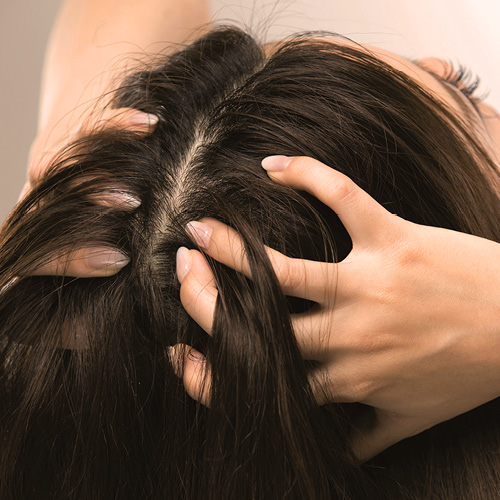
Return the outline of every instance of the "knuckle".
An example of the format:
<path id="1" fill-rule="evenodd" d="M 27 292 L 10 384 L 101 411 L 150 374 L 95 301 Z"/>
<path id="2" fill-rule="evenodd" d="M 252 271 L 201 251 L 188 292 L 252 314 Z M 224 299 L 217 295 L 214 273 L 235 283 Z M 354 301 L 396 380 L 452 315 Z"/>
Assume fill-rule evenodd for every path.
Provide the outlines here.
<path id="1" fill-rule="evenodd" d="M 311 158 L 303 156 L 298 156 L 292 158 L 290 163 L 286 170 L 288 172 L 292 172 L 299 177 L 305 174 L 309 166 L 310 166 Z"/>
<path id="2" fill-rule="evenodd" d="M 210 331 L 213 320 L 218 293 L 215 287 L 205 286 L 198 283 L 196 279 L 189 280 L 187 276 L 181 285 L 180 296 L 181 303 L 188 314 L 201 326 L 208 331 Z"/>
<path id="3" fill-rule="evenodd" d="M 323 405 L 334 401 L 335 399 L 331 391 L 331 383 L 328 376 L 323 373 L 319 374 L 309 375 L 309 383 L 311 390 L 318 405 Z"/>
<path id="4" fill-rule="evenodd" d="M 196 295 L 191 282 L 188 275 L 184 280 L 181 285 L 180 292 L 180 299 L 183 306 L 189 314 L 191 312 L 193 305 L 196 300 Z"/>
<path id="5" fill-rule="evenodd" d="M 304 281 L 304 275 L 303 271 L 298 263 L 296 259 L 286 258 L 277 263 L 279 268 L 275 269 L 279 281 L 282 287 L 286 290 L 292 290 L 301 287 Z"/>
<path id="6" fill-rule="evenodd" d="M 358 374 L 346 373 L 338 376 L 334 379 L 326 372 L 317 373 L 309 377 L 309 381 L 311 389 L 318 404 L 324 404 L 334 402 L 354 403 L 367 401 L 374 390 L 374 382 L 368 379 L 362 379 Z"/>
<path id="7" fill-rule="evenodd" d="M 368 400 L 374 389 L 374 382 L 370 380 L 362 380 L 356 377 L 348 381 L 347 381 L 340 386 L 337 397 L 343 401 L 349 403 L 354 403 L 358 402 L 361 403 Z"/>
<path id="8" fill-rule="evenodd" d="M 283 178 L 286 178 L 293 185 L 297 187 L 302 188 L 310 184 L 311 172 L 317 162 L 313 158 L 302 156 L 293 157 L 290 163 L 284 172 Z"/>
<path id="9" fill-rule="evenodd" d="M 351 201 L 355 196 L 357 192 L 358 188 L 354 182 L 348 177 L 343 175 L 339 175 L 334 184 L 331 188 L 330 193 L 331 198 L 336 202 L 339 203 Z"/>
<path id="10" fill-rule="evenodd" d="M 343 347 L 345 351 L 356 356 L 362 356 L 367 360 L 380 353 L 384 353 L 391 346 L 397 341 L 397 335 L 389 331 L 386 327 L 384 321 L 386 307 L 378 306 L 379 311 L 374 310 L 369 319 L 359 323 L 358 328 L 353 330 L 344 341 Z"/>
<path id="11" fill-rule="evenodd" d="M 399 239 L 394 246 L 394 257 L 393 261 L 396 265 L 410 268 L 416 266 L 424 260 L 424 250 L 415 240 L 403 239 Z"/>
<path id="12" fill-rule="evenodd" d="M 195 400 L 207 406 L 209 405 L 211 386 L 211 380 L 210 371 L 206 365 L 206 362 L 201 360 L 193 360 L 189 359 L 185 364 L 184 369 L 183 383 L 187 393 Z"/>

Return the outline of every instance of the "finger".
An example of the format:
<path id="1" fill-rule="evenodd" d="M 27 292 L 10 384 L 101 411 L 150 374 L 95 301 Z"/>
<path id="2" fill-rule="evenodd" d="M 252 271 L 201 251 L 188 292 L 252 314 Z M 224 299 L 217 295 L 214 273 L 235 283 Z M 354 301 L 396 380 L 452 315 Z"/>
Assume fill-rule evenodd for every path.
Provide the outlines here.
<path id="1" fill-rule="evenodd" d="M 79 123 L 68 131 L 61 140 L 47 144 L 47 137 L 37 138 L 31 149 L 28 173 L 29 180 L 18 199 L 23 199 L 29 189 L 36 184 L 43 174 L 61 153 L 65 146 L 94 132 L 108 130 L 127 130 L 143 136 L 148 135 L 154 131 L 159 120 L 156 115 L 147 113 L 131 108 L 120 108 L 116 109 L 106 108 L 98 113 L 93 113 L 83 121 Z"/>
<path id="2" fill-rule="evenodd" d="M 387 232 L 386 225 L 392 222 L 395 218 L 383 207 L 345 175 L 314 159 L 307 157 L 298 157 L 290 158 L 282 156 L 272 156 L 263 160 L 262 165 L 268 172 L 270 177 L 276 181 L 310 193 L 334 211 L 339 217 L 349 233 L 354 244 L 365 244 L 378 241 L 381 231 Z"/>
<path id="3" fill-rule="evenodd" d="M 351 439 L 351 448 L 358 461 L 362 463 L 372 458 L 391 446 L 400 441 L 424 431 L 427 427 L 421 425 L 416 418 L 406 417 L 374 409 L 370 409 L 366 415 L 358 420 L 356 428 L 353 432 Z"/>
<path id="4" fill-rule="evenodd" d="M 330 342 L 331 332 L 335 332 L 335 326 L 331 324 L 331 319 L 329 315 L 324 314 L 320 306 L 311 309 L 303 313 L 291 315 L 293 329 L 297 344 L 303 358 L 309 360 L 322 361 L 331 354 Z"/>
<path id="5" fill-rule="evenodd" d="M 348 295 L 339 298 L 335 302 L 325 305 L 319 304 L 314 306 L 302 313 L 295 313 L 291 315 L 292 325 L 299 349 L 303 357 L 310 360 L 325 361 L 344 353 L 354 351 L 367 353 L 377 349 L 379 342 L 381 346 L 387 339 L 379 335 L 374 335 L 374 326 L 384 319 L 375 311 L 370 311 L 362 304 L 356 303 L 356 299 Z"/>
<path id="6" fill-rule="evenodd" d="M 315 399 L 315 400 L 319 406 L 334 402 L 338 402 L 330 391 L 330 384 L 328 379 L 320 375 L 317 370 L 308 373 L 308 381 Z"/>
<path id="7" fill-rule="evenodd" d="M 341 361 L 333 360 L 328 363 L 322 364 L 312 369 L 308 373 L 308 380 L 316 401 L 320 405 L 336 402 L 337 403 L 363 403 L 368 393 L 371 382 L 361 385 L 356 385 L 357 376 L 356 369 L 352 374 L 352 368 L 346 366 Z"/>
<path id="8" fill-rule="evenodd" d="M 218 293 L 213 275 L 205 259 L 201 253 L 195 250 L 191 250 L 181 247 L 177 253 L 177 275 L 181 283 L 180 298 L 183 306 L 187 312 L 209 335 L 212 331 L 213 319 Z"/>
<path id="9" fill-rule="evenodd" d="M 313 368 L 308 371 L 308 380 L 316 401 L 320 405 L 336 402 L 337 403 L 349 403 L 364 402 L 371 388 L 372 382 L 364 383 L 357 382 L 360 379 L 357 368 L 347 364 L 339 355 L 338 359 L 331 359 L 327 362 L 321 362 Z"/>
<path id="10" fill-rule="evenodd" d="M 120 187 L 118 182 L 112 187 L 108 187 L 100 191 L 98 191 L 88 196 L 88 198 L 96 204 L 126 211 L 131 211 L 137 208 L 141 205 L 141 201 L 130 193 L 124 187 Z"/>
<path id="11" fill-rule="evenodd" d="M 287 295 L 303 298 L 316 302 L 326 302 L 335 291 L 336 287 L 336 265 L 320 262 L 290 258 L 273 249 L 267 247 L 265 248 L 283 292 Z M 207 254 L 227 266 L 251 278 L 251 273 L 249 264 L 245 254 L 244 242 L 235 230 L 217 220 L 209 218 L 205 218 L 200 221 L 193 221 L 188 224 L 187 230 L 192 240 L 205 250 Z"/>
<path id="12" fill-rule="evenodd" d="M 30 275 L 53 275 L 79 277 L 105 277 L 114 275 L 129 263 L 130 259 L 124 254 L 115 248 L 107 247 L 91 247 L 89 248 L 81 249 L 62 256 L 54 257 L 31 272 Z"/>
<path id="13" fill-rule="evenodd" d="M 136 210 L 141 204 L 140 199 L 128 192 L 126 187 L 120 185 L 119 181 L 112 186 L 106 187 L 87 195 L 87 199 L 99 205 L 116 209 L 128 211 Z M 32 188 L 31 184 L 28 180 L 23 187 L 18 199 L 19 203 L 28 195 Z M 68 189 L 75 188 L 86 180 L 82 178 L 77 182 L 72 182 L 68 183 Z"/>
<path id="14" fill-rule="evenodd" d="M 195 349 L 189 346 L 181 344 L 169 348 L 168 352 L 172 365 L 177 376 L 182 378 L 187 393 L 195 400 L 208 407 L 210 400 L 211 378 L 211 373 L 205 357 Z"/>
<path id="15" fill-rule="evenodd" d="M 186 391 L 193 399 L 206 406 L 209 406 L 210 401 L 211 379 L 211 373 L 205 358 L 202 354 L 192 348 L 187 353 L 185 357 L 184 366 L 183 380 Z"/>
<path id="16" fill-rule="evenodd" d="M 157 116 L 153 114 L 147 113 L 131 108 L 106 108 L 97 115 L 93 113 L 79 126 L 79 135 L 84 136 L 96 130 L 128 130 L 143 135 L 147 135 L 153 132 L 159 120 Z"/>

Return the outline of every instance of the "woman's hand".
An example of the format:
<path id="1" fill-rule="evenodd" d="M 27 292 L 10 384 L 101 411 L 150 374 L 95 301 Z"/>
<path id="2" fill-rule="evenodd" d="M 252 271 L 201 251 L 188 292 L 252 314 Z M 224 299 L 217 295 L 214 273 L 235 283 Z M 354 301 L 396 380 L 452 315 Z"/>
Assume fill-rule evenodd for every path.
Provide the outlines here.
<path id="1" fill-rule="evenodd" d="M 60 137 L 53 129 L 48 129 L 37 136 L 31 146 L 28 163 L 28 179 L 22 190 L 19 198 L 22 199 L 42 177 L 53 161 L 65 146 L 97 130 L 128 130 L 142 136 L 150 134 L 154 129 L 158 121 L 157 116 L 129 108 L 107 108 L 89 115 L 80 122 L 72 126 L 71 131 L 65 128 Z"/>
<path id="2" fill-rule="evenodd" d="M 31 150 L 28 171 L 28 179 L 20 196 L 20 200 L 33 188 L 42 177 L 64 145 L 88 135 L 91 131 L 102 130 L 122 129 L 137 133 L 138 137 L 150 134 L 154 129 L 158 121 L 158 117 L 134 109 L 126 108 L 114 109 L 108 108 L 98 114 L 98 119 L 90 117 L 60 138 L 45 134 L 40 134 L 34 142 Z M 35 270 L 32 274 L 37 275 L 63 275 L 79 277 L 103 277 L 115 274 L 128 264 L 129 259 L 116 249 L 99 246 L 83 248 L 69 254 L 55 257 L 50 263 Z M 106 206 L 116 207 L 125 210 L 131 210 L 137 208 L 141 202 L 129 194 L 120 185 L 120 180 L 116 179 L 116 184 L 103 194 L 96 202 Z"/>
<path id="3" fill-rule="evenodd" d="M 209 1 L 205 0 L 156 0 L 128 2 L 124 5 L 120 0 L 64 0 L 52 29 L 45 57 L 38 123 L 39 134 L 32 147 L 29 165 L 29 181 L 23 190 L 23 197 L 47 166 L 55 153 L 71 141 L 88 132 L 88 128 L 105 127 L 124 128 L 146 134 L 155 127 L 155 118 L 130 109 L 124 109 L 101 111 L 108 101 L 117 80 L 134 69 L 149 66 L 154 60 L 150 56 L 170 51 L 197 38 L 201 31 L 208 29 L 210 21 Z M 117 272 L 127 264 L 128 259 L 112 248 L 94 247 L 63 256 L 56 256 L 51 264 L 37 270 L 38 274 L 62 274 L 81 277 L 108 276 Z M 141 202 L 120 191 L 119 178 L 102 203 L 133 208 Z M 84 116 L 85 124 L 74 126 Z"/>
<path id="4" fill-rule="evenodd" d="M 374 407 L 373 418 L 360 424 L 351 444 L 359 460 L 364 461 L 399 441 L 478 406 L 500 395 L 500 245 L 485 239 L 444 229 L 417 225 L 392 215 L 344 175 L 311 158 L 270 157 L 262 163 L 273 180 L 311 193 L 337 213 L 352 238 L 354 248 L 344 261 L 334 264 L 291 259 L 269 248 L 268 253 L 285 294 L 306 298 L 319 304 L 312 311 L 292 316 L 294 330 L 304 358 L 318 361 L 320 367 L 310 374 L 310 382 L 319 404 L 330 402 L 361 402 Z M 210 334 L 217 291 L 207 263 L 199 252 L 182 248 L 178 254 L 178 276 L 181 283 L 181 300 L 188 313 Z M 189 230 L 196 242 L 212 257 L 249 276 L 242 244 L 235 231 L 212 218 L 190 224 Z M 202 355 L 189 347 L 185 352 L 183 378 L 188 394 L 207 404 L 209 391 L 201 384 L 210 371 Z"/>

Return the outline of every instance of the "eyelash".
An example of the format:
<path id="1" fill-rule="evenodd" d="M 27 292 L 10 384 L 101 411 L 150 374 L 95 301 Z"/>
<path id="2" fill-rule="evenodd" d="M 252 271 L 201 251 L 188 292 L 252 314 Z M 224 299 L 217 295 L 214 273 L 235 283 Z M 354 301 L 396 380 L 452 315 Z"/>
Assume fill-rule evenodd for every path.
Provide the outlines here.
<path id="1" fill-rule="evenodd" d="M 458 89 L 472 104 L 478 111 L 477 104 L 484 100 L 484 96 L 477 96 L 477 90 L 481 81 L 480 77 L 475 74 L 470 70 L 461 64 L 455 66 L 451 63 L 449 63 L 449 69 L 446 74 L 441 77 L 444 81 Z"/>

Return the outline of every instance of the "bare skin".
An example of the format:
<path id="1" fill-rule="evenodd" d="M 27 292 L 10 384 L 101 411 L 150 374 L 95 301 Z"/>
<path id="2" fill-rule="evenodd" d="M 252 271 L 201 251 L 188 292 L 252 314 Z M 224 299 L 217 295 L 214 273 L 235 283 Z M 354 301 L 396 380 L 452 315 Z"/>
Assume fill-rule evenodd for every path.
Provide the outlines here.
<path id="1" fill-rule="evenodd" d="M 284 171 L 270 174 L 275 180 L 310 192 L 328 204 L 343 220 L 356 245 L 347 259 L 337 266 L 292 260 L 269 249 L 270 256 L 286 293 L 310 299 L 320 305 L 314 312 L 294 319 L 294 328 L 304 357 L 321 362 L 317 372 L 311 374 L 311 382 L 319 404 L 331 401 L 362 402 L 375 407 L 374 419 L 360 423 L 359 431 L 353 438 L 352 446 L 360 460 L 366 460 L 393 444 L 499 396 L 498 360 L 500 297 L 498 290 L 500 245 L 490 241 L 442 229 L 416 225 L 391 215 L 342 175 L 309 159 L 297 159 Z M 483 101 L 473 106 L 459 90 L 442 81 L 450 71 L 448 63 L 434 58 L 423 59 L 416 64 L 383 49 L 367 47 L 370 52 L 412 78 L 467 123 L 494 160 L 500 162 L 500 115 Z M 182 281 L 181 298 L 188 312 L 209 333 L 216 293 L 208 267 L 199 253 L 182 248 L 178 256 L 178 274 Z M 216 221 L 202 220 L 209 228 L 193 223 L 195 239 L 200 245 L 200 236 L 205 235 L 207 253 L 233 268 L 246 272 L 241 246 L 236 234 Z M 184 383 L 191 396 L 208 405 L 208 390 L 200 392 L 201 380 L 210 373 L 202 356 L 189 348 L 180 351 L 184 356 Z M 329 175 L 339 181 L 339 189 L 326 193 L 322 192 Z M 304 162 L 308 163 L 308 177 L 301 173 Z"/>
<path id="2" fill-rule="evenodd" d="M 151 54 L 166 53 L 199 36 L 209 25 L 208 1 L 188 0 L 181 2 L 169 0 L 66 0 L 63 4 L 51 33 L 44 64 L 37 135 L 30 151 L 28 166 L 28 178 L 20 196 L 24 197 L 46 171 L 54 157 L 64 146 L 98 128 L 126 129 L 145 136 L 154 130 L 158 118 L 132 109 L 109 109 L 107 95 L 121 79 L 123 72 L 151 60 Z M 66 275 L 78 277 L 108 276 L 116 273 L 128 263 L 128 259 L 114 248 L 91 247 L 81 249 L 69 255 L 58 255 L 47 265 L 36 270 L 34 274 Z M 131 210 L 140 204 L 140 200 L 133 199 L 122 190 L 118 180 L 106 196 L 95 202 Z"/>
<path id="3" fill-rule="evenodd" d="M 116 249 L 99 246 L 83 248 L 69 254 L 57 255 L 48 263 L 35 270 L 32 275 L 62 275 L 78 277 L 105 277 L 115 274 L 128 264 L 129 259 Z M 90 125 L 89 121 L 77 127 L 63 140 L 73 141 L 86 136 L 90 130 L 94 130 L 100 126 L 108 130 L 117 129 L 127 130 L 136 133 L 139 137 L 151 133 L 155 128 L 157 121 L 156 117 L 139 111 L 127 108 L 107 109 L 101 113 L 99 122 L 95 121 Z M 32 157 L 28 170 L 28 179 L 20 195 L 20 199 L 24 198 L 43 175 L 58 152 L 58 147 L 51 149 L 50 144 L 37 140 L 32 147 Z M 132 210 L 140 206 L 140 201 L 130 195 L 116 183 L 98 199 L 94 200 L 97 204 L 116 207 L 123 210 Z"/>
<path id="4" fill-rule="evenodd" d="M 319 404 L 329 400 L 366 402 L 376 409 L 374 421 L 365 423 L 353 440 L 353 447 L 361 461 L 371 457 L 395 442 L 498 396 L 498 323 L 500 298 L 498 293 L 500 245 L 460 233 L 415 225 L 390 214 L 344 177 L 310 159 L 296 159 L 283 171 L 271 174 L 276 181 L 304 189 L 324 200 L 341 216 L 356 244 L 351 255 L 338 266 L 293 260 L 269 250 L 285 292 L 313 299 L 320 304 L 314 315 L 293 318 L 295 329 L 304 357 L 320 361 L 322 367 L 310 376 Z M 30 157 L 28 182 L 25 191 L 30 189 L 50 162 L 55 151 L 94 126 L 125 128 L 145 135 L 155 128 L 154 118 L 129 110 L 103 111 L 101 97 L 124 69 L 118 57 L 133 52 L 147 60 L 147 51 L 157 53 L 186 40 L 196 27 L 209 24 L 207 1 L 134 0 L 66 0 L 53 32 L 45 64 L 38 133 Z M 178 273 L 182 282 L 181 299 L 189 312 L 209 334 L 217 292 L 205 260 L 199 251 L 180 249 Z M 88 248 L 67 256 L 55 256 L 52 264 L 36 271 L 40 274 L 65 274 L 75 276 L 106 276 L 117 272 L 127 263 L 118 256 L 109 264 L 114 249 L 100 249 L 107 266 L 94 268 L 88 265 Z M 216 221 L 202 220 L 210 228 L 206 253 L 245 273 L 245 261 L 239 250 L 238 236 Z M 208 405 L 207 393 L 200 393 L 201 378 L 210 373 L 202 356 L 191 349 L 182 374 L 188 393 Z M 381 50 L 380 55 L 405 67 L 447 99 L 447 93 L 415 66 Z M 141 200 L 129 200 L 117 184 L 103 203 L 135 206 Z M 483 106 L 487 129 L 498 135 L 498 114 Z M 421 64 L 436 74 L 447 72 L 445 66 L 433 59 Z M 332 176 L 339 184 L 336 190 L 323 194 L 324 175 Z M 307 161 L 312 176 L 301 174 Z M 227 242 L 233 251 L 221 253 Z M 194 234 L 204 234 L 199 225 Z"/>
<path id="5" fill-rule="evenodd" d="M 319 304 L 312 312 L 293 316 L 293 325 L 303 357 L 319 361 L 319 368 L 310 374 L 310 381 L 319 404 L 332 401 L 345 402 L 362 402 L 375 408 L 373 420 L 360 423 L 359 431 L 353 437 L 352 446 L 359 460 L 364 461 L 397 442 L 500 396 L 500 379 L 498 375 L 500 296 L 497 285 L 500 281 L 500 245 L 485 239 L 452 231 L 413 224 L 388 212 L 344 175 L 311 158 L 295 158 L 286 168 L 268 172 L 273 180 L 311 193 L 336 212 L 346 227 L 353 241 L 353 251 L 339 265 L 289 258 L 271 249 L 268 253 L 285 294 L 306 298 Z M 181 283 L 181 300 L 188 313 L 210 334 L 217 292 L 210 270 L 201 253 L 195 250 L 180 249 L 178 256 L 178 276 Z M 189 226 L 190 233 L 207 254 L 232 268 L 249 275 L 242 244 L 234 230 L 213 219 L 204 219 Z M 202 383 L 211 373 L 202 355 L 189 348 L 181 351 L 185 354 L 183 378 L 187 393 L 208 405 L 208 384 Z M 267 160 L 267 168 L 283 167 L 286 157 Z"/>

